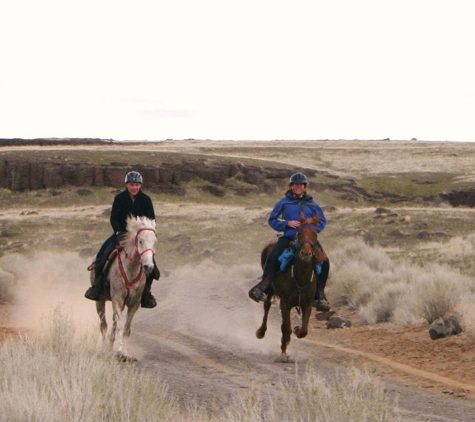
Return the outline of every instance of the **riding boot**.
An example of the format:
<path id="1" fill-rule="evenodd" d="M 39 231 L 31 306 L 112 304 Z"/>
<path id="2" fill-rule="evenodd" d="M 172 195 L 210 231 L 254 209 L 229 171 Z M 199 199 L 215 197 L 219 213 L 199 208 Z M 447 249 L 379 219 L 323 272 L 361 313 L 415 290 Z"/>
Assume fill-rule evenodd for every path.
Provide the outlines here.
<path id="1" fill-rule="evenodd" d="M 93 285 L 86 291 L 85 296 L 87 298 L 91 300 L 98 301 L 102 300 L 103 298 L 103 274 L 101 270 L 98 275 L 98 271 L 96 271 Z"/>
<path id="2" fill-rule="evenodd" d="M 327 281 L 329 275 L 330 265 L 329 260 L 326 260 L 321 263 L 321 271 L 319 275 L 317 275 L 317 288 L 314 302 L 313 306 L 318 310 L 316 311 L 326 312 L 330 310 L 330 306 L 326 298 L 324 291 Z"/>
<path id="3" fill-rule="evenodd" d="M 271 277 L 264 274 L 263 275 L 261 281 L 248 292 L 249 297 L 256 302 L 263 302 L 266 300 L 267 294 L 266 296 L 266 291 L 270 286 L 272 278 Z"/>
<path id="4" fill-rule="evenodd" d="M 156 300 L 152 294 L 151 293 L 151 287 L 153 280 L 153 273 L 147 277 L 147 278 L 146 282 L 142 296 L 141 303 L 141 307 L 148 308 L 153 308 L 157 306 L 157 304 Z"/>

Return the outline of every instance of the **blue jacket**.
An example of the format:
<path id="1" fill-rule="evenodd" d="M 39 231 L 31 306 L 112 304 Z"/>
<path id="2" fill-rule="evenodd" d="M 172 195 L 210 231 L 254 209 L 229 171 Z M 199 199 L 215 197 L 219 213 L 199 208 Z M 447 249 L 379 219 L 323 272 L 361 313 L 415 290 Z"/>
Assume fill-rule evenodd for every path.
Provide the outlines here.
<path id="1" fill-rule="evenodd" d="M 295 198 L 290 190 L 286 195 L 286 196 L 277 202 L 272 211 L 268 220 L 269 225 L 275 230 L 282 233 L 287 238 L 294 240 L 296 236 L 298 229 L 287 226 L 287 222 L 291 220 L 300 220 L 300 211 L 303 211 L 306 218 L 313 218 L 317 213 L 320 217 L 320 220 L 317 226 L 317 232 L 320 233 L 326 227 L 326 218 L 322 209 L 313 199 L 313 197 L 307 194 L 301 198 Z"/>

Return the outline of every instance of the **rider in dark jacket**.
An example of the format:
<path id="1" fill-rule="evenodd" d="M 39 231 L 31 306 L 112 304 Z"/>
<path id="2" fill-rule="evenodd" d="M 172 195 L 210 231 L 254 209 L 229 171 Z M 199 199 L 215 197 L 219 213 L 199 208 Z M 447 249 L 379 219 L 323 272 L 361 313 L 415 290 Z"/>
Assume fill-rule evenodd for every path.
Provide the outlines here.
<path id="1" fill-rule="evenodd" d="M 126 189 L 115 196 L 112 207 L 110 219 L 110 223 L 114 232 L 104 243 L 97 254 L 95 262 L 95 280 L 93 285 L 85 293 L 86 298 L 97 301 L 103 299 L 104 281 L 104 275 L 103 271 L 105 262 L 112 251 L 119 243 L 120 236 L 126 231 L 126 221 L 129 216 L 141 217 L 144 216 L 150 219 L 154 220 L 155 216 L 153 204 L 151 198 L 141 191 L 143 179 L 139 172 L 132 171 L 127 174 L 125 178 L 125 183 Z M 141 306 L 147 308 L 152 308 L 156 306 L 156 301 L 151 292 L 151 287 L 153 280 L 155 274 L 159 273 L 157 267 L 147 278 L 141 302 Z"/>
<path id="2" fill-rule="evenodd" d="M 271 227 L 278 232 L 282 233 L 272 250 L 270 251 L 265 264 L 261 281 L 249 291 L 249 297 L 257 302 L 265 300 L 266 295 L 265 291 L 269 288 L 275 273 L 278 268 L 278 259 L 285 249 L 289 247 L 290 242 L 296 239 L 300 222 L 300 212 L 304 213 L 305 218 L 310 218 L 315 217 L 318 213 L 319 221 L 316 228 L 318 234 L 323 231 L 326 225 L 326 218 L 322 209 L 306 191 L 308 183 L 308 178 L 302 173 L 299 172 L 292 175 L 289 182 L 288 189 L 284 197 L 276 203 L 269 217 L 268 222 Z M 319 275 L 319 282 L 324 286 L 328 277 L 329 269 L 329 261 L 325 260 L 321 265 L 321 272 Z M 321 304 L 319 300 L 319 307 L 326 308 L 326 304 Z M 317 307 L 317 302 L 313 305 Z"/>

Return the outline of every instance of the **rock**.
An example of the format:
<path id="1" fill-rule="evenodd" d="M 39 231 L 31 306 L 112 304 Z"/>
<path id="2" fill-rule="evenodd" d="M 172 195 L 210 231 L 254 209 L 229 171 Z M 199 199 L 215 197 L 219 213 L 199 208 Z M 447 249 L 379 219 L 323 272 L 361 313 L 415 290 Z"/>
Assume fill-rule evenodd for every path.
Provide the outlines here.
<path id="1" fill-rule="evenodd" d="M 430 339 L 434 340 L 454 335 L 460 334 L 463 330 L 460 315 L 455 314 L 447 317 L 441 318 L 435 321 L 429 330 Z"/>
<path id="2" fill-rule="evenodd" d="M 327 328 L 327 329 L 342 328 L 346 328 L 351 326 L 351 321 L 348 319 L 338 316 L 332 315 L 328 320 L 326 324 Z"/>
<path id="3" fill-rule="evenodd" d="M 210 193 L 215 196 L 220 197 L 224 197 L 226 194 L 226 190 L 223 188 L 219 186 L 213 185 L 205 185 L 201 187 L 201 190 Z"/>
<path id="4" fill-rule="evenodd" d="M 475 207 L 475 189 L 466 189 L 468 190 L 453 191 L 449 193 L 445 194 L 441 194 L 440 197 L 445 201 L 449 202 L 453 206 L 462 206 Z"/>

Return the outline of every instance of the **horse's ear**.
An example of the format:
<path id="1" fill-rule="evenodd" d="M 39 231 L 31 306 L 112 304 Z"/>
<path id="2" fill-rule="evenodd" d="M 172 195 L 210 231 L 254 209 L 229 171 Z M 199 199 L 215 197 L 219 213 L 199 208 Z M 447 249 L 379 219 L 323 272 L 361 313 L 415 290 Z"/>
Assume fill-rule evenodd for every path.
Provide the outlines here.
<path id="1" fill-rule="evenodd" d="M 319 221 L 320 221 L 320 217 L 318 213 L 314 216 L 313 221 L 313 223 L 315 226 L 318 225 Z"/>
<path id="2" fill-rule="evenodd" d="M 305 215 L 304 215 L 303 211 L 300 211 L 300 213 L 299 217 L 301 221 L 305 219 Z"/>

